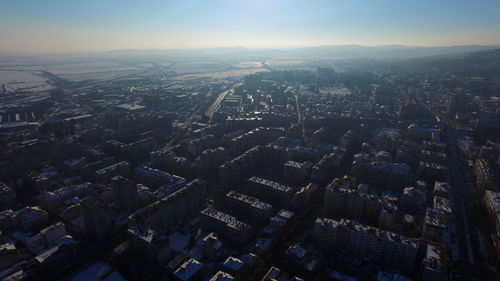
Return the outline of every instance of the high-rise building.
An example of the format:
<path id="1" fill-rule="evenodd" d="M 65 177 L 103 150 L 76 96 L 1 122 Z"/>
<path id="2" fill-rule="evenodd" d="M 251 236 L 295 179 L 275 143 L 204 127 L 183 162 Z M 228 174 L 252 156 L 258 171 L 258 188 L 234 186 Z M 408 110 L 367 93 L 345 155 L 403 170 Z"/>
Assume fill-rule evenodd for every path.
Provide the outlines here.
<path id="1" fill-rule="evenodd" d="M 46 226 L 49 222 L 49 218 L 48 213 L 39 207 L 35 206 L 33 207 L 26 207 L 21 209 L 17 211 L 19 220 L 24 229 L 28 231 L 37 231 Z"/>
<path id="2" fill-rule="evenodd" d="M 491 234 L 492 241 L 496 249 L 497 256 L 500 256 L 500 192 L 493 191 L 489 190 L 486 190 L 483 197 L 483 202 L 488 213 L 490 218 L 490 222 L 492 223 Z"/>
<path id="3" fill-rule="evenodd" d="M 200 177 L 215 177 L 218 167 L 226 161 L 227 157 L 227 152 L 222 146 L 217 148 L 204 150 L 195 160 L 194 166 L 196 175 Z"/>
<path id="4" fill-rule="evenodd" d="M 291 160 L 286 162 L 283 166 L 283 176 L 286 182 L 302 183 L 307 179 L 312 168 L 314 164 L 314 163 L 308 161 L 302 162 L 300 162 L 292 161 Z"/>
<path id="5" fill-rule="evenodd" d="M 419 177 L 428 181 L 438 180 L 442 180 L 446 177 L 447 167 L 444 165 L 428 162 L 420 161 L 419 164 L 418 171 Z"/>
<path id="6" fill-rule="evenodd" d="M 19 223 L 18 218 L 18 213 L 10 209 L 0 212 L 0 231 L 4 234 L 9 232 L 13 230 L 17 227 Z"/>
<path id="7" fill-rule="evenodd" d="M 474 165 L 474 172 L 476 179 L 476 185 L 479 191 L 490 190 L 494 190 L 498 187 L 498 183 L 496 177 L 489 164 L 485 159 L 477 159 Z"/>
<path id="8" fill-rule="evenodd" d="M 265 200 L 269 200 L 275 202 L 280 202 L 282 203 L 287 202 L 293 197 L 294 191 L 292 187 L 274 181 L 254 176 L 248 179 L 248 181 L 250 186 L 253 190 L 255 194 L 262 195 Z"/>
<path id="9" fill-rule="evenodd" d="M 219 167 L 219 179 L 222 185 L 227 187 L 233 184 L 237 184 L 241 182 L 241 180 L 249 176 L 253 173 L 255 173 L 262 168 L 262 164 L 269 160 L 268 156 L 268 152 L 273 148 L 264 147 L 259 145 L 252 148 L 248 150 L 244 153 L 227 162 Z"/>
<path id="10" fill-rule="evenodd" d="M 225 196 L 225 201 L 228 207 L 245 217 L 248 216 L 253 220 L 260 222 L 266 222 L 272 214 L 272 205 L 262 201 L 257 198 L 253 197 L 234 191 L 229 191 Z"/>
<path id="11" fill-rule="evenodd" d="M 183 177 L 188 177 L 191 171 L 191 163 L 187 158 L 183 157 L 178 157 L 174 152 L 170 151 L 154 151 L 150 153 L 151 166 L 154 168 L 167 171 Z"/>
<path id="12" fill-rule="evenodd" d="M 153 188 L 157 188 L 163 185 L 171 184 L 182 185 L 186 183 L 186 179 L 183 178 L 176 175 L 171 174 L 161 170 L 152 168 L 144 165 L 135 168 L 133 174 L 134 180 L 147 186 Z"/>
<path id="13" fill-rule="evenodd" d="M 95 178 L 97 182 L 102 183 L 108 183 L 111 179 L 112 177 L 119 176 L 123 176 L 125 177 L 130 175 L 131 169 L 130 163 L 129 163 L 125 161 L 122 161 L 106 167 L 96 171 L 95 174 Z"/>
<path id="14" fill-rule="evenodd" d="M 125 210 L 129 212 L 134 211 L 138 208 L 138 194 L 136 185 L 128 179 L 120 176 L 117 176 L 112 178 L 111 182 L 114 202 L 116 207 L 121 210 Z"/>
<path id="15" fill-rule="evenodd" d="M 400 201 L 401 206 L 406 207 L 404 208 L 414 209 L 425 208 L 427 200 L 427 192 L 425 188 L 413 187 L 405 187 L 402 192 L 401 194 Z"/>
<path id="16" fill-rule="evenodd" d="M 109 213 L 105 204 L 97 199 L 91 198 L 87 198 L 81 202 L 83 215 L 84 220 L 87 233 L 93 238 L 97 240 L 103 240 L 108 237 L 113 228 L 111 215 Z"/>
<path id="17" fill-rule="evenodd" d="M 164 232 L 158 232 L 144 225 L 137 224 L 127 229 L 130 245 L 132 249 L 143 257 L 144 257 L 156 262 L 161 265 L 165 265 L 171 257 L 172 251 L 169 242 L 168 235 Z"/>
<path id="18" fill-rule="evenodd" d="M 450 188 L 449 184 L 445 182 L 435 181 L 433 192 L 433 193 L 434 194 L 432 195 L 450 199 L 449 198 L 450 194 Z"/>
<path id="19" fill-rule="evenodd" d="M 407 186 L 413 184 L 414 176 L 409 166 L 405 164 L 379 161 L 367 162 L 354 161 L 352 164 L 351 171 L 352 176 L 358 178 L 361 182 L 389 188 L 398 189 L 404 186 Z"/>
<path id="20" fill-rule="evenodd" d="M 311 180 L 316 183 L 327 183 L 331 179 L 333 174 L 334 176 L 339 170 L 342 162 L 346 154 L 344 149 L 337 147 L 335 152 L 330 153 L 323 156 L 321 160 L 316 163 L 312 168 L 310 176 Z"/>
<path id="21" fill-rule="evenodd" d="M 408 271 L 412 271 L 415 264 L 417 253 L 418 239 L 408 238 L 401 235 L 365 225 L 359 224 L 353 221 L 344 219 L 338 220 L 323 218 L 316 218 L 313 232 L 315 244 L 319 247 L 326 250 L 334 249 L 344 251 L 346 254 L 358 257 L 365 257 L 382 264 L 400 268 Z"/>
<path id="22" fill-rule="evenodd" d="M 16 195 L 14 190 L 10 187 L 4 183 L 0 181 L 0 211 L 8 209 L 14 209 L 17 204 Z"/>
<path id="23" fill-rule="evenodd" d="M 235 217 L 223 212 L 217 210 L 211 207 L 208 207 L 201 211 L 202 222 L 202 227 L 207 230 L 211 230 L 215 231 L 227 239 L 233 242 L 241 243 L 246 241 L 251 234 L 252 228 L 250 225 L 239 220 Z"/>
<path id="24" fill-rule="evenodd" d="M 365 185 L 361 185 L 357 188 L 349 184 L 349 178 L 340 179 L 336 177 L 325 189 L 324 204 L 324 208 L 337 217 L 342 217 L 354 219 L 362 219 L 375 224 L 383 222 L 383 225 L 386 226 L 385 222 L 388 222 L 385 217 L 380 221 L 380 215 L 383 210 L 384 204 L 383 200 L 379 196 L 367 193 L 364 189 Z"/>
<path id="25" fill-rule="evenodd" d="M 440 243 L 442 242 L 443 235 L 447 228 L 447 214 L 440 210 L 432 208 L 427 208 L 426 215 L 425 214 L 422 230 L 422 237 L 429 240 Z"/>
<path id="26" fill-rule="evenodd" d="M 143 208 L 137 211 L 129 217 L 130 223 L 132 225 L 139 223 L 147 225 L 156 230 L 166 229 L 192 214 L 204 206 L 204 203 L 206 191 L 206 182 L 200 179 L 195 179 L 182 188 L 163 198 L 154 202 Z"/>
<path id="27" fill-rule="evenodd" d="M 425 248 L 425 254 L 424 258 L 422 262 L 422 280 L 435 281 L 444 281 L 448 280 L 447 268 L 446 259 L 446 253 L 445 249 L 434 244 L 428 243 Z"/>
<path id="28" fill-rule="evenodd" d="M 12 266 L 21 260 L 21 256 L 18 249 L 16 247 L 14 243 L 8 243 L 4 244 L 0 244 L 0 270 L 5 270 Z"/>
<path id="29" fill-rule="evenodd" d="M 447 115 L 454 118 L 457 113 L 466 112 L 471 102 L 470 98 L 468 96 L 461 94 L 453 94 L 449 99 L 447 106 Z"/>

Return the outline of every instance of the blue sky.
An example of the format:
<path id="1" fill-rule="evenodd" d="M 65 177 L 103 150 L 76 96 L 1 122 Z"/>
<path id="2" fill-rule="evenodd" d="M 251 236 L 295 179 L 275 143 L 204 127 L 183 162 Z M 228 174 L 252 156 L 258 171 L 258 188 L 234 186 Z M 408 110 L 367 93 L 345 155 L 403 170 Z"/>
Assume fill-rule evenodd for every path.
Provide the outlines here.
<path id="1" fill-rule="evenodd" d="M 294 0 L 89 0 L 83 1 L 71 0 L 0 0 L 0 52 L 83 52 L 122 49 L 194 48 L 240 46 L 265 48 L 270 47 L 290 48 L 305 46 L 354 44 L 365 45 L 382 45 L 395 44 L 428 46 L 473 44 L 494 45 L 500 44 L 500 0 Z"/>

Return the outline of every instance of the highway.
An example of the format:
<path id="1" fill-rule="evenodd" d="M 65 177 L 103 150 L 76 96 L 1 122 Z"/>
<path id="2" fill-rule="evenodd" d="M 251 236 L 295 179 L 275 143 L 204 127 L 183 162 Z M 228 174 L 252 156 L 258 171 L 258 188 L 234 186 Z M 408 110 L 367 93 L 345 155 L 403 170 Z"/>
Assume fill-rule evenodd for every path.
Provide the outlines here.
<path id="1" fill-rule="evenodd" d="M 220 109 L 220 104 L 227 95 L 230 94 L 234 93 L 235 88 L 236 88 L 242 85 L 242 83 L 240 82 L 233 84 L 228 90 L 227 88 L 220 93 L 215 100 L 211 106 L 209 106 L 205 113 L 210 119 L 216 111 Z"/>

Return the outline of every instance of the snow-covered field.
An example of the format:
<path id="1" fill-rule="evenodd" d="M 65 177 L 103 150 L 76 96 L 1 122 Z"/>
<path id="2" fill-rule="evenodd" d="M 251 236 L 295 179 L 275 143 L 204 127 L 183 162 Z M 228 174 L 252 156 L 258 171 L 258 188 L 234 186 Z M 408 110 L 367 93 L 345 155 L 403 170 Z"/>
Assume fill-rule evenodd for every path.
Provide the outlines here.
<path id="1" fill-rule="evenodd" d="M 306 61 L 302 60 L 270 60 L 265 63 L 270 67 L 275 69 L 279 69 L 296 68 L 294 69 L 305 67 L 307 63 Z"/>
<path id="2" fill-rule="evenodd" d="M 46 71 L 60 78 L 70 81 L 95 80 L 107 80 L 117 78 L 144 71 L 144 66 L 139 67 L 134 65 L 122 64 L 110 61 L 87 61 L 89 62 L 76 63 L 70 62 L 46 63 L 34 64 L 30 65 L 26 64 L 6 64 L 0 65 L 0 70 L 8 72 L 23 72 L 28 73 L 32 72 L 36 73 L 40 71 Z M 19 74 L 16 79 L 17 82 L 29 82 L 35 79 L 33 79 Z M 0 81 L 5 80 L 0 77 Z"/>
<path id="3" fill-rule="evenodd" d="M 208 61 L 198 61 L 196 62 L 188 62 L 176 63 L 168 67 L 168 70 L 174 71 L 179 74 L 188 73 L 202 73 L 222 71 L 227 71 L 230 66 L 224 64 L 216 63 Z"/>
<path id="4" fill-rule="evenodd" d="M 248 75 L 266 71 L 268 70 L 264 68 L 248 68 L 250 69 L 233 70 L 229 71 L 213 72 L 200 73 L 192 74 L 179 75 L 174 79 L 180 80 L 195 79 L 200 78 L 221 79 L 237 77 L 242 77 Z"/>
<path id="5" fill-rule="evenodd" d="M 42 69 L 51 73 L 63 79 L 71 81 L 92 80 L 105 80 L 133 73 L 144 70 L 142 68 L 134 66 L 120 64 L 112 62 L 90 62 L 88 63 L 62 64 L 43 67 Z"/>
<path id="6" fill-rule="evenodd" d="M 320 88 L 319 91 L 321 94 L 328 95 L 347 95 L 351 94 L 350 90 L 344 87 L 322 87 L 324 88 Z"/>
<path id="7" fill-rule="evenodd" d="M 0 92 L 4 92 L 4 88 L 7 92 L 16 91 L 31 91 L 36 92 L 49 90 L 53 88 L 53 86 L 49 84 L 48 78 L 43 77 L 39 71 L 20 71 L 0 70 Z"/>
<path id="8" fill-rule="evenodd" d="M 0 61 L 0 92 L 4 91 L 1 84 L 5 85 L 6 92 L 23 90 L 40 91 L 49 90 L 53 88 L 48 77 L 41 76 L 39 72 L 44 71 L 62 79 L 72 82 L 87 81 L 105 81 L 119 79 L 130 79 L 147 76 L 153 74 L 161 74 L 157 71 L 176 72 L 175 80 L 183 80 L 203 78 L 210 79 L 221 79 L 239 77 L 267 70 L 262 62 L 251 60 L 224 60 L 220 61 L 203 59 L 198 60 L 194 59 L 174 62 L 162 60 L 158 60 L 155 64 L 162 67 L 158 68 L 149 61 L 111 60 L 83 59 L 69 58 L 65 60 L 57 60 L 53 61 L 47 60 L 33 61 L 29 63 L 15 60 L 9 61 Z M 301 65 L 301 61 L 273 61 L 269 64 L 278 65 Z"/>
<path id="9" fill-rule="evenodd" d="M 262 63 L 257 61 L 245 61 L 241 62 L 231 63 L 232 66 L 239 68 L 257 68 L 262 67 Z"/>

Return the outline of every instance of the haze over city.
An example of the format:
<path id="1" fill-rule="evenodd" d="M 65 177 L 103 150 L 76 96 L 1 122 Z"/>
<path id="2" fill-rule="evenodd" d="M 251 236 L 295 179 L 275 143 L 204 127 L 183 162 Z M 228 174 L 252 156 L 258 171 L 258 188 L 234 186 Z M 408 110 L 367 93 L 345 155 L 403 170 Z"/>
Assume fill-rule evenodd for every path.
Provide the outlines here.
<path id="1" fill-rule="evenodd" d="M 205 0 L 86 0 L 3 0 L 0 4 L 0 281 L 56 280 L 269 281 L 481 281 L 499 280 L 500 260 L 500 0 Z"/>

